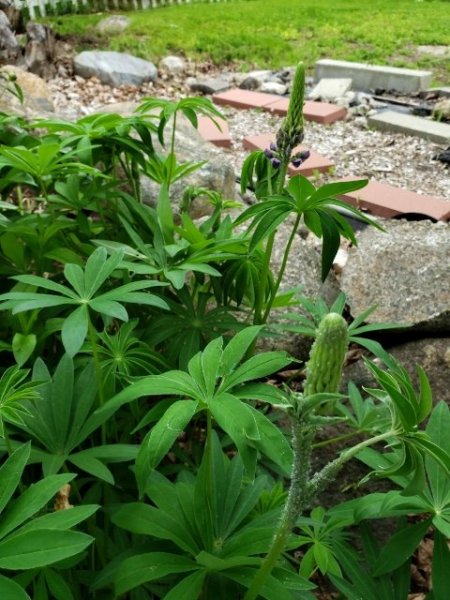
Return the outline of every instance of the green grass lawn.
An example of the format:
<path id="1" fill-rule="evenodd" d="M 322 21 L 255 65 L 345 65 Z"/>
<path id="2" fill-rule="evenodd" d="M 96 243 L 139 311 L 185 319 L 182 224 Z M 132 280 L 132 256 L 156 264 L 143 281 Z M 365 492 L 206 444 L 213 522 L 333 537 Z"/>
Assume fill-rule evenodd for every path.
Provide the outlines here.
<path id="1" fill-rule="evenodd" d="M 417 45 L 450 45 L 450 2 L 446 0 L 234 0 L 223 3 L 181 5 L 126 13 L 133 23 L 124 33 L 100 39 L 100 47 L 123 51 L 155 61 L 168 53 L 175 53 L 198 59 L 209 59 L 218 64 L 232 63 L 243 68 L 253 67 L 272 68 L 293 64 L 302 59 L 310 68 L 317 59 L 325 57 L 408 67 L 425 67 L 433 70 L 435 82 L 446 83 L 450 80 L 450 58 L 420 56 L 417 51 Z M 90 15 L 71 15 L 46 19 L 60 33 L 78 36 L 80 49 L 95 31 L 94 26 L 105 14 Z"/>

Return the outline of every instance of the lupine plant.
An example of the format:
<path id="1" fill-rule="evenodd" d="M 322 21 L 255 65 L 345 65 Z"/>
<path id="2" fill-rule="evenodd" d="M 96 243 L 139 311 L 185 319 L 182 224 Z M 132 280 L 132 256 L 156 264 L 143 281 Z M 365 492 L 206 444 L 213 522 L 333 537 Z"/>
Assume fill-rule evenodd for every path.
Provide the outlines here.
<path id="1" fill-rule="evenodd" d="M 59 119 L 28 121 L 0 114 L 0 350 L 3 359 L 0 376 L 0 597 L 42 600 L 126 599 L 163 600 L 313 600 L 321 582 L 350 600 L 407 600 L 411 587 L 409 568 L 412 555 L 424 536 L 434 535 L 432 588 L 426 600 L 446 600 L 448 571 L 450 432 L 448 409 L 440 403 L 433 411 L 431 390 L 424 371 L 418 368 L 418 390 L 405 370 L 370 335 L 380 329 L 398 328 L 400 324 L 365 324 L 372 309 L 347 320 L 343 294 L 329 308 L 322 299 L 300 298 L 294 290 L 279 291 L 300 224 L 322 240 L 322 280 L 330 270 L 342 237 L 354 244 L 358 242 L 341 208 L 380 230 L 376 223 L 335 197 L 365 186 L 366 180 L 321 185 L 299 175 L 287 179 L 288 167 L 309 160 L 303 142 L 304 67 L 299 65 L 294 80 L 289 111 L 268 149 L 250 154 L 242 166 L 241 185 L 256 201 L 233 219 L 227 209 L 241 206 L 215 191 L 187 186 L 177 211 L 171 201 L 171 187 L 205 163 L 177 161 L 176 130 L 180 115 L 197 128 L 199 114 L 219 120 L 220 112 L 206 99 L 190 98 L 176 102 L 147 98 L 131 118 L 113 114 L 92 115 L 70 123 Z M 335 485 L 342 468 L 355 457 L 372 469 L 367 478 L 385 477 L 396 488 L 349 499 L 336 506 L 321 506 L 321 492 Z M 258 339 L 272 333 L 292 332 L 314 340 L 307 364 L 283 351 L 258 352 Z M 349 343 L 357 344 L 377 360 L 366 360 L 374 385 L 361 391 L 351 381 L 344 391 L 340 382 Z M 370 522 L 381 516 L 397 519 L 383 551 Z M 279 270 L 272 271 L 272 256 L 281 223 L 291 227 Z M 189 214 L 192 201 L 200 195 L 211 202 L 211 214 L 199 223 Z M 140 178 L 147 177 L 159 186 L 153 207 L 142 203 Z M 338 443 L 340 449 L 322 467 L 314 467 L 315 452 Z M 282 310 L 282 324 L 272 317 Z"/>

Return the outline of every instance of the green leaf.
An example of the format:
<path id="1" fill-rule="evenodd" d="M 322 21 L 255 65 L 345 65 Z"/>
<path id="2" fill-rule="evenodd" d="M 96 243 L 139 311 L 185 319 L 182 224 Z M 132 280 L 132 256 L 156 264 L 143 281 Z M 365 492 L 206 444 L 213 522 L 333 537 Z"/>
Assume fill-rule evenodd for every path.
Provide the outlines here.
<path id="1" fill-rule="evenodd" d="M 238 364 L 243 358 L 248 350 L 263 328 L 261 325 L 247 327 L 237 333 L 228 343 L 222 353 L 220 368 L 220 375 L 223 377 L 230 375 Z"/>
<path id="2" fill-rule="evenodd" d="M 61 487 L 73 479 L 74 474 L 65 474 L 63 475 L 52 475 L 32 485 L 14 502 L 2 516 L 0 523 L 0 538 L 4 537 L 10 532 L 32 516 L 41 509 L 54 497 Z"/>
<path id="3" fill-rule="evenodd" d="M 448 407 L 444 402 L 440 402 L 434 409 L 432 413 L 426 429 L 427 434 L 434 443 L 448 453 L 450 453 L 450 412 Z M 450 480 L 447 473 L 437 462 L 427 455 L 425 458 L 425 464 L 434 503 L 436 507 L 442 507 L 446 501 L 450 499 Z"/>
<path id="4" fill-rule="evenodd" d="M 186 552 L 192 554 L 196 554 L 199 550 L 196 541 L 186 526 L 182 513 L 175 511 L 171 504 L 173 499 L 169 493 L 167 511 L 164 511 L 149 505 L 139 502 L 123 504 L 116 510 L 112 513 L 112 520 L 114 524 L 128 531 L 142 535 L 147 535 L 165 540 L 170 540 L 180 548 Z M 179 508 L 179 504 L 174 505 Z"/>
<path id="5" fill-rule="evenodd" d="M 226 391 L 241 383 L 264 377 L 277 372 L 291 363 L 293 359 L 285 352 L 272 351 L 274 352 L 266 352 L 253 356 L 237 368 L 229 377 L 225 378 L 221 387 L 221 391 Z"/>
<path id="6" fill-rule="evenodd" d="M 84 276 L 83 269 L 77 264 L 72 264 L 70 263 L 65 265 L 64 270 L 64 275 L 66 279 L 74 289 L 80 298 L 83 298 L 85 295 L 84 280 Z"/>
<path id="7" fill-rule="evenodd" d="M 72 593 L 71 589 L 62 575 L 53 569 L 45 569 L 45 575 L 46 581 L 53 598 L 56 600 L 74 600 L 74 597 Z"/>
<path id="8" fill-rule="evenodd" d="M 309 201 L 314 204 L 323 200 L 361 189 L 368 184 L 368 179 L 358 180 L 342 182 L 337 182 L 323 185 L 311 194 Z"/>
<path id="9" fill-rule="evenodd" d="M 31 443 L 29 442 L 18 447 L 8 459 L 4 462 L 0 468 L 0 514 L 1 514 L 11 498 L 18 485 L 30 455 Z"/>
<path id="10" fill-rule="evenodd" d="M 434 546 L 432 564 L 432 582 L 433 596 L 434 600 L 445 600 L 448 596 L 449 585 L 450 553 L 447 540 L 441 533 L 436 531 L 434 535 Z"/>
<path id="11" fill-rule="evenodd" d="M 22 587 L 10 578 L 0 575 L 0 597 L 4 600 L 31 600 L 27 593 L 26 593 Z"/>
<path id="12" fill-rule="evenodd" d="M 89 320 L 87 305 L 81 305 L 76 309 L 64 320 L 62 328 L 62 342 L 67 353 L 70 357 L 74 357 L 77 354 L 86 338 Z"/>
<path id="13" fill-rule="evenodd" d="M 275 425 L 263 414 L 249 405 L 255 419 L 260 435 L 260 440 L 253 442 L 260 452 L 265 455 L 282 469 L 288 476 L 291 472 L 293 456 L 292 449 L 283 432 Z"/>
<path id="14" fill-rule="evenodd" d="M 89 305 L 91 309 L 104 315 L 124 321 L 128 321 L 128 314 L 125 308 L 119 303 L 115 301 L 102 299 L 102 297 L 95 299 L 95 298 L 90 301 Z"/>
<path id="15" fill-rule="evenodd" d="M 33 352 L 35 348 L 36 344 L 36 334 L 31 334 L 25 335 L 20 333 L 16 333 L 13 338 L 12 343 L 12 348 L 13 354 L 18 366 L 22 366 L 26 362 Z"/>
<path id="16" fill-rule="evenodd" d="M 375 577 L 394 571 L 410 558 L 429 528 L 431 523 L 431 519 L 426 520 L 404 528 L 393 535 L 386 545 L 373 566 L 372 573 Z"/>
<path id="17" fill-rule="evenodd" d="M 223 393 L 212 398 L 208 404 L 210 410 L 214 417 L 222 428 L 225 431 L 233 438 L 236 431 L 239 435 L 253 441 L 260 440 L 261 436 L 258 428 L 254 414 L 250 407 L 233 395 L 227 393 Z"/>
<path id="18" fill-rule="evenodd" d="M 194 415 L 197 409 L 198 403 L 190 400 L 182 400 L 176 402 L 169 407 L 163 416 L 147 435 L 141 445 L 136 461 L 136 477 L 138 481 L 139 488 L 142 494 L 151 471 L 155 469 L 170 449 L 178 437 L 183 431 Z"/>
<path id="19" fill-rule="evenodd" d="M 45 529 L 46 530 L 65 530 L 69 529 L 93 515 L 100 507 L 99 505 L 82 505 L 80 506 L 75 506 L 67 510 L 58 510 L 33 519 L 29 521 L 19 529 L 16 533 L 21 534 L 26 532 Z"/>
<path id="20" fill-rule="evenodd" d="M 171 574 L 190 572 L 199 568 L 192 560 L 180 555 L 163 552 L 152 552 L 150 553 L 134 556 L 124 560 L 119 567 L 114 581 L 116 594 L 120 595 L 145 583 L 161 579 Z"/>
<path id="21" fill-rule="evenodd" d="M 92 543 L 93 538 L 87 534 L 71 531 L 47 530 L 40 530 L 36 531 L 29 531 L 22 534 L 11 536 L 0 543 L 0 568 L 15 570 L 24 570 L 44 567 L 75 555 L 81 552 Z"/>
<path id="22" fill-rule="evenodd" d="M 207 572 L 204 570 L 199 570 L 182 579 L 178 584 L 171 588 L 169 592 L 164 596 L 163 600 L 198 600 Z"/>
<path id="23" fill-rule="evenodd" d="M 112 485 L 114 484 L 114 479 L 110 470 L 99 460 L 94 456 L 91 448 L 78 453 L 70 455 L 67 460 L 80 469 L 94 476 L 94 477 L 104 481 Z"/>
<path id="24" fill-rule="evenodd" d="M 340 246 L 340 233 L 334 221 L 325 213 L 321 211 L 320 218 L 323 239 L 322 250 L 321 273 L 322 282 L 325 280 L 332 266 L 338 250 Z"/>
<path id="25" fill-rule="evenodd" d="M 85 299 L 90 299 L 120 264 L 123 258 L 123 251 L 119 250 L 113 252 L 107 260 L 107 252 L 105 248 L 99 247 L 90 255 L 86 263 L 84 276 L 85 280 Z"/>
<path id="26" fill-rule="evenodd" d="M 169 194 L 168 183 L 162 183 L 158 197 L 158 201 L 156 210 L 159 221 L 164 237 L 165 243 L 172 243 L 174 240 L 173 233 L 174 235 L 174 227 L 173 214 Z"/>
<path id="27" fill-rule="evenodd" d="M 222 354 L 223 339 L 219 337 L 211 341 L 206 347 L 201 354 L 201 367 L 205 384 L 205 390 L 208 397 L 212 396 L 215 390 L 217 375 L 219 370 L 219 366 Z"/>

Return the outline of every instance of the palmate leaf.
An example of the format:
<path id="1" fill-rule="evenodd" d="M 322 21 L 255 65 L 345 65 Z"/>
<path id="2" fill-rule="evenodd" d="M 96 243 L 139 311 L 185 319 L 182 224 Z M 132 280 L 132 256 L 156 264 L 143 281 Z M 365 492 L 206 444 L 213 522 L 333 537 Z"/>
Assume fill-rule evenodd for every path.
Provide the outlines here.
<path id="1" fill-rule="evenodd" d="M 128 313 L 121 303 L 136 303 L 144 305 L 155 306 L 164 310 L 168 308 L 167 303 L 159 297 L 143 290 L 166 284 L 155 281 L 143 280 L 130 282 L 103 293 L 98 292 L 123 261 L 123 250 L 115 250 L 108 259 L 106 247 L 98 247 L 88 258 L 84 271 L 76 264 L 65 264 L 64 273 L 72 289 L 45 278 L 32 275 L 22 275 L 14 278 L 20 283 L 31 285 L 55 292 L 55 294 L 45 294 L 34 292 L 11 292 L 0 295 L 0 309 L 12 309 L 13 314 L 39 308 L 44 308 L 68 305 L 76 305 L 76 307 L 64 320 L 62 328 L 62 342 L 67 353 L 72 357 L 78 353 L 87 335 L 90 320 L 89 309 L 124 321 L 128 321 Z"/>

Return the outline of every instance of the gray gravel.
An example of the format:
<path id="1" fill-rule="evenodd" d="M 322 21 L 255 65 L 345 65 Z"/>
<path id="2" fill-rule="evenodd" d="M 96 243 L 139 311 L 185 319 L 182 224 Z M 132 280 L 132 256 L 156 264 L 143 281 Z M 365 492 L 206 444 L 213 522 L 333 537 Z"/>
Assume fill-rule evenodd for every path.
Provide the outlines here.
<path id="1" fill-rule="evenodd" d="M 431 142 L 401 134 L 391 134 L 368 129 L 365 116 L 351 115 L 345 120 L 327 126 L 307 121 L 305 128 L 305 145 L 334 160 L 336 168 L 333 174 L 321 176 L 320 181 L 347 176 L 366 177 L 418 192 L 442 197 L 450 201 L 450 169 L 432 157 L 444 148 Z M 63 116 L 74 118 L 99 110 L 102 106 L 152 96 L 172 98 L 186 95 L 186 88 L 181 79 L 159 78 L 156 83 L 149 83 L 139 88 L 128 86 L 111 88 L 94 79 L 86 81 L 79 77 L 54 79 L 50 83 L 57 112 Z M 256 110 L 237 110 L 225 107 L 222 111 L 229 125 L 234 147 L 224 152 L 230 153 L 237 174 L 247 153 L 241 148 L 244 136 L 274 132 L 274 138 L 282 118 Z M 197 75 L 193 65 L 186 75 Z"/>

